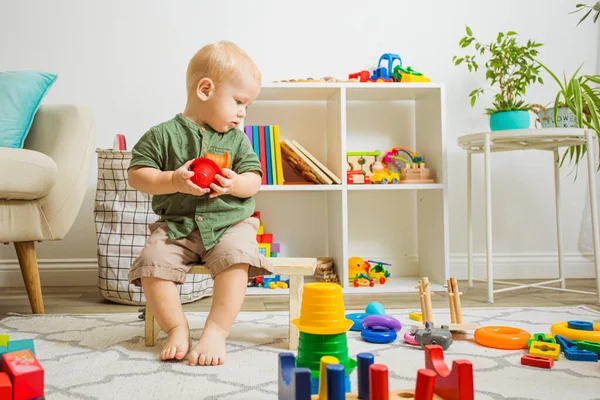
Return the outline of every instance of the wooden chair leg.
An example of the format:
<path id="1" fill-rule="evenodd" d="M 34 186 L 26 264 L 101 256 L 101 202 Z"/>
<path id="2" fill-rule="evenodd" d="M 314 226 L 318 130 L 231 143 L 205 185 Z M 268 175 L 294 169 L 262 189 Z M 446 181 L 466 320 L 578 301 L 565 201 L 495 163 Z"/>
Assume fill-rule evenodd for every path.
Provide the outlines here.
<path id="1" fill-rule="evenodd" d="M 289 340 L 288 342 L 289 350 L 297 350 L 299 342 L 299 332 L 296 326 L 291 322 L 295 319 L 300 317 L 300 312 L 302 295 L 302 291 L 304 283 L 304 276 L 290 276 L 289 297 Z"/>
<path id="2" fill-rule="evenodd" d="M 149 347 L 153 347 L 156 343 L 157 338 L 159 333 L 159 329 L 158 325 L 155 321 L 154 315 L 153 314 L 148 306 L 146 306 L 145 313 L 145 346 Z"/>
<path id="3" fill-rule="evenodd" d="M 32 310 L 33 314 L 44 314 L 44 307 L 38 266 L 35 248 L 35 242 L 31 241 L 26 242 L 14 242 L 14 246 L 17 254 L 24 282 Z"/>

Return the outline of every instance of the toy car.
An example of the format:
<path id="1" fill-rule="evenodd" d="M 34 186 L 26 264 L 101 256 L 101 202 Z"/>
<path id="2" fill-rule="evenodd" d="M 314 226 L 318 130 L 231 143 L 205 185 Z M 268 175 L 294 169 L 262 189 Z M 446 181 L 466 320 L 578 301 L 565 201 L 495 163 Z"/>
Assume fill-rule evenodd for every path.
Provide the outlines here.
<path id="1" fill-rule="evenodd" d="M 378 261 L 366 260 L 370 263 L 374 265 L 369 269 L 368 274 L 369 278 L 373 279 L 381 284 L 385 284 L 390 275 L 389 271 L 388 271 L 382 266 L 391 266 L 391 264 Z"/>
<path id="2" fill-rule="evenodd" d="M 379 184 L 377 183 L 386 184 L 390 183 L 394 184 L 398 183 L 400 179 L 400 175 L 396 172 L 392 172 L 384 170 L 375 170 L 370 180 L 372 184 Z"/>

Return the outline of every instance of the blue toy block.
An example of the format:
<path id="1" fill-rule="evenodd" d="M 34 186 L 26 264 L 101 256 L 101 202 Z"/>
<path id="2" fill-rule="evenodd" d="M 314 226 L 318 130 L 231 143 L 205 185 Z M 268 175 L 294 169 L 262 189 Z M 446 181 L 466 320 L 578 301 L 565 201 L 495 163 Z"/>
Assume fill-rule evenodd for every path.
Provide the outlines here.
<path id="1" fill-rule="evenodd" d="M 561 347 L 561 351 L 565 353 L 569 349 L 577 349 L 577 345 L 575 342 L 558 335 L 555 336 L 556 341 L 560 346 Z"/>
<path id="2" fill-rule="evenodd" d="M 8 351 L 7 347 L 3 346 L 0 346 L 0 359 L 2 355 L 8 352 Z"/>
<path id="3" fill-rule="evenodd" d="M 16 351 L 29 349 L 33 354 L 35 357 L 36 355 L 35 348 L 33 339 L 24 339 L 20 340 L 12 340 L 8 342 L 8 352 L 16 352 Z"/>
<path id="4" fill-rule="evenodd" d="M 587 350 L 583 350 L 568 348 L 564 352 L 565 357 L 570 360 L 579 361 L 585 361 L 598 362 L 598 354 L 592 352 Z"/>
<path id="5" fill-rule="evenodd" d="M 581 330 L 588 331 L 593 331 L 593 323 L 586 321 L 582 321 L 575 320 L 571 321 L 568 321 L 568 328 L 571 329 Z"/>
<path id="6" fill-rule="evenodd" d="M 307 368 L 296 368 L 296 362 L 294 354 L 289 352 L 279 353 L 279 368 L 278 391 L 278 400 L 311 400 L 311 394 L 310 390 L 311 386 L 311 371 Z"/>
<path id="7" fill-rule="evenodd" d="M 318 377 L 312 377 L 311 380 L 311 394 L 315 395 L 319 393 L 320 378 Z M 350 393 L 351 391 L 351 386 L 350 377 L 345 375 L 344 380 L 344 384 L 345 392 Z"/>
<path id="8" fill-rule="evenodd" d="M 368 399 L 370 395 L 370 384 L 369 371 L 370 365 L 374 364 L 374 355 L 370 353 L 359 353 L 357 356 L 357 372 L 358 378 L 357 382 L 358 388 L 358 399 Z"/>
<path id="9" fill-rule="evenodd" d="M 327 400 L 345 400 L 346 396 L 345 383 L 345 369 L 343 365 L 339 364 L 334 364 L 330 365 L 327 365 L 326 369 L 327 391 Z"/>
<path id="10" fill-rule="evenodd" d="M 10 336 L 8 335 L 0 335 L 0 347 L 6 347 L 8 343 L 10 340 Z"/>

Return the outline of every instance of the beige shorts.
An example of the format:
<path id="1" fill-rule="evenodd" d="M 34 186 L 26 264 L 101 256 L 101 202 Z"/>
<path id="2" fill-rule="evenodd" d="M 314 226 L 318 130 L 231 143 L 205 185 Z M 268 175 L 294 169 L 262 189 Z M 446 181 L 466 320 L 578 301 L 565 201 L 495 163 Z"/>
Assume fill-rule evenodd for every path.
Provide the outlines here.
<path id="1" fill-rule="evenodd" d="M 150 235 L 140 254 L 131 267 L 128 277 L 129 282 L 137 286 L 141 286 L 140 277 L 153 277 L 171 281 L 180 284 L 185 282 L 187 272 L 196 264 L 203 263 L 210 272 L 213 279 L 221 272 L 233 265 L 243 263 L 249 264 L 249 277 L 273 274 L 273 270 L 266 258 L 259 253 L 256 237 L 259 226 L 259 219 L 250 217 L 231 226 L 222 237 L 218 244 L 208 251 L 204 248 L 199 231 L 195 230 L 186 238 L 172 240 L 167 236 L 168 228 L 166 222 L 157 222 L 149 225 Z"/>

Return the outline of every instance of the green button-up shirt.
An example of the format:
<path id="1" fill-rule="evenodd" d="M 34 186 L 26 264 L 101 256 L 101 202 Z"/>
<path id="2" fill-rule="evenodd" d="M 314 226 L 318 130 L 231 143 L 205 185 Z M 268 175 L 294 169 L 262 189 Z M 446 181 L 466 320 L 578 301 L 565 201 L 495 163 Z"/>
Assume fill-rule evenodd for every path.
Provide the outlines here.
<path id="1" fill-rule="evenodd" d="M 145 166 L 167 171 L 174 171 L 189 160 L 201 157 L 208 153 L 222 155 L 226 152 L 230 154 L 232 162 L 230 168 L 238 174 L 254 170 L 262 177 L 261 165 L 245 133 L 238 129 L 233 129 L 225 133 L 219 133 L 208 128 L 201 127 L 178 113 L 174 118 L 151 128 L 135 145 L 132 150 L 132 157 L 129 168 L 136 166 Z M 230 195 L 222 195 L 212 199 L 208 195 L 198 196 L 181 193 L 153 195 L 152 202 L 153 211 L 159 216 L 159 221 L 166 221 L 169 229 L 168 236 L 173 240 L 186 237 L 196 229 L 200 230 L 205 249 L 209 250 L 216 245 L 229 226 L 252 215 L 255 209 L 255 202 L 253 198 L 240 198 Z"/>

